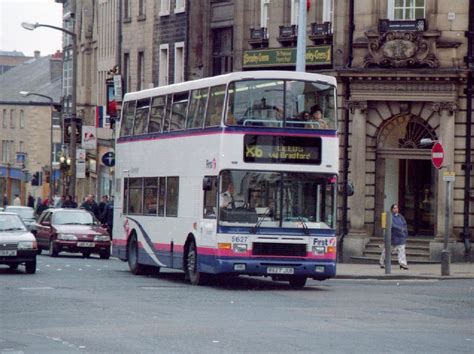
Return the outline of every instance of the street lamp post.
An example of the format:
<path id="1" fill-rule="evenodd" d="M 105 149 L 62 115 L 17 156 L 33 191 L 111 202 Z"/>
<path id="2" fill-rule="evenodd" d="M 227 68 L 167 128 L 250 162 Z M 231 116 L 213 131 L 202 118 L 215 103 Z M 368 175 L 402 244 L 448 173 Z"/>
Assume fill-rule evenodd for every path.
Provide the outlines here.
<path id="1" fill-rule="evenodd" d="M 46 27 L 61 31 L 71 36 L 72 42 L 72 59 L 73 63 L 72 78 L 71 103 L 71 129 L 70 148 L 69 146 L 71 160 L 70 175 L 70 183 L 69 194 L 75 199 L 76 181 L 76 139 L 77 121 L 76 123 L 77 115 L 76 102 L 77 64 L 77 34 L 64 28 L 54 26 L 45 24 L 21 22 L 21 26 L 28 30 L 33 30 L 39 27 Z"/>
<path id="2" fill-rule="evenodd" d="M 30 92 L 26 91 L 21 91 L 20 94 L 25 97 L 32 96 L 36 96 L 44 98 L 48 100 L 49 100 L 50 112 L 50 157 L 49 161 L 50 165 L 50 181 L 49 200 L 52 201 L 53 199 L 53 191 L 54 185 L 52 181 L 53 181 L 53 153 L 54 149 L 53 140 L 53 98 L 49 96 L 37 93 Z"/>

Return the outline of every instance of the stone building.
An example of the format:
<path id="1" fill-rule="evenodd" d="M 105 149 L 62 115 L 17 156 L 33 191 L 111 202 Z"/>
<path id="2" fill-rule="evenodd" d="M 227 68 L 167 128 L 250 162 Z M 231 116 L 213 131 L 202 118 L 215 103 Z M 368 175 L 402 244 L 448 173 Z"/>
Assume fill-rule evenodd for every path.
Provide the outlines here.
<path id="1" fill-rule="evenodd" d="M 472 107 L 468 102 L 468 75 L 472 75 L 473 60 L 472 51 L 473 6 L 469 1 L 443 2 L 428 0 L 414 2 L 358 0 L 344 1 L 327 0 L 302 2 L 307 6 L 306 71 L 335 75 L 339 83 L 339 121 L 341 156 L 341 179 L 353 182 L 354 196 L 342 195 L 340 199 L 339 231 L 344 259 L 354 258 L 377 259 L 382 233 L 380 222 L 382 212 L 388 210 L 392 203 L 398 202 L 408 222 L 410 239 L 408 246 L 409 260 L 439 260 L 445 232 L 445 209 L 449 206 L 448 233 L 453 259 L 462 259 L 466 249 L 462 241 L 473 237 L 469 233 L 474 221 L 473 203 L 472 144 Z M 263 69 L 295 70 L 299 1 L 202 1 L 193 2 L 189 10 L 190 28 L 202 28 L 202 31 L 190 31 L 188 68 L 189 78 L 213 75 L 231 71 Z M 424 141 L 441 142 L 444 148 L 444 168 L 438 171 L 431 163 L 431 146 Z M 448 170 L 456 175 L 450 201 L 445 202 L 446 186 L 442 174 Z"/>
<path id="2" fill-rule="evenodd" d="M 116 36 L 116 61 L 123 79 L 125 92 L 234 71 L 270 69 L 295 70 L 299 5 L 307 6 L 306 45 L 306 71 L 324 73 L 337 77 L 341 160 L 341 182 L 352 182 L 355 194 L 351 197 L 345 187 L 340 197 L 339 238 L 343 258 L 377 259 L 382 235 L 381 214 L 397 201 L 409 224 L 410 241 L 408 247 L 409 260 L 438 260 L 446 228 L 453 259 L 461 259 L 468 247 L 474 221 L 472 155 L 472 128 L 473 6 L 470 1 L 443 2 L 434 0 L 403 1 L 391 0 L 309 0 L 206 0 L 186 1 L 182 0 L 134 1 L 117 1 Z M 99 88 L 91 76 L 81 89 L 85 109 L 101 103 L 95 99 Z M 444 169 L 438 170 L 431 165 L 432 142 L 442 142 L 444 149 Z M 87 48 L 81 36 L 81 66 L 84 75 L 95 75 L 93 57 L 87 62 Z M 81 6 L 91 8 L 81 16 L 83 30 L 87 15 L 95 13 L 93 8 L 114 1 L 110 0 L 95 2 L 83 0 Z M 99 29 L 95 35 L 94 28 L 98 23 L 92 15 L 91 48 L 106 40 Z M 447 182 L 443 180 L 443 172 L 454 172 L 453 189 L 445 202 Z M 444 217 L 447 206 L 449 215 L 447 226 Z"/>
<path id="3" fill-rule="evenodd" d="M 15 194 L 19 195 L 25 205 L 28 191 L 35 197 L 48 198 L 51 187 L 54 193 L 60 189 L 58 154 L 61 138 L 59 122 L 61 93 L 62 63 L 62 56 L 57 54 L 53 56 L 37 57 L 17 66 L 0 76 L 0 157 L 0 189 L 1 195 L 7 194 L 8 199 L 11 204 Z M 34 95 L 25 97 L 20 94 L 21 91 L 40 94 L 52 98 L 52 106 L 49 99 Z M 40 178 L 39 185 L 32 185 L 31 176 L 37 173 Z M 51 167 L 53 168 L 53 179 L 49 178 Z"/>

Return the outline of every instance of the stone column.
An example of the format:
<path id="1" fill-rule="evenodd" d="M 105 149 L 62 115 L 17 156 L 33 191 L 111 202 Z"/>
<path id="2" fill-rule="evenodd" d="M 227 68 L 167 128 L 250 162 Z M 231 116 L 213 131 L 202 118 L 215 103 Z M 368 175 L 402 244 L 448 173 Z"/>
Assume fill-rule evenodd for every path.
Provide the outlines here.
<path id="1" fill-rule="evenodd" d="M 453 102 L 437 102 L 433 104 L 432 109 L 440 115 L 440 122 L 438 138 L 439 142 L 443 145 L 444 155 L 443 165 L 438 174 L 436 221 L 435 242 L 442 244 L 444 238 L 445 228 L 446 196 L 446 183 L 443 179 L 443 172 L 450 171 L 454 171 L 454 155 L 455 141 L 454 137 L 455 131 L 455 113 L 457 110 L 457 105 Z M 449 238 L 452 239 L 454 235 L 453 234 L 454 184 L 452 181 L 451 186 L 451 204 L 449 218 L 450 223 L 448 229 Z"/>
<path id="2" fill-rule="evenodd" d="M 357 233 L 364 232 L 365 216 L 365 194 L 366 172 L 366 122 L 367 102 L 361 101 L 349 101 L 349 107 L 352 115 L 351 136 L 351 142 L 350 140 L 351 150 L 350 173 L 349 177 L 352 181 L 354 185 L 354 195 L 349 198 L 349 203 L 350 211 L 349 215 L 350 223 L 350 234 L 353 231 Z"/>
<path id="3" fill-rule="evenodd" d="M 344 242 L 344 254 L 351 255 L 360 256 L 364 249 L 367 237 L 365 227 L 365 203 L 366 181 L 366 123 L 367 101 L 348 101 L 348 107 L 351 113 L 352 121 L 350 128 L 351 135 L 350 140 L 350 163 L 349 168 L 350 172 L 349 177 L 354 186 L 354 195 L 350 196 L 348 200 L 349 212 L 348 211 L 349 225 L 349 229 L 348 236 Z"/>

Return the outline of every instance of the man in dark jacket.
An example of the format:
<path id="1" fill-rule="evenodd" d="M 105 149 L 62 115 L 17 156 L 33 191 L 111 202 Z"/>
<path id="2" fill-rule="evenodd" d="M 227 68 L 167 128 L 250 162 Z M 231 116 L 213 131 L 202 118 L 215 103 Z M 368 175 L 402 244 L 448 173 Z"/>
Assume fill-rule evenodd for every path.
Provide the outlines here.
<path id="1" fill-rule="evenodd" d="M 89 211 L 90 212 L 99 220 L 100 220 L 100 218 L 98 206 L 94 199 L 94 195 L 93 194 L 89 194 L 86 198 L 84 202 L 82 203 L 81 208 L 82 208 Z"/>
<path id="2" fill-rule="evenodd" d="M 27 204 L 28 207 L 34 208 L 35 200 L 31 193 L 28 193 Z"/>
<path id="3" fill-rule="evenodd" d="M 101 198 L 101 202 L 98 205 L 99 215 L 99 219 L 104 225 L 105 221 L 105 215 L 106 209 L 108 202 L 108 197 L 107 195 L 103 195 Z"/>

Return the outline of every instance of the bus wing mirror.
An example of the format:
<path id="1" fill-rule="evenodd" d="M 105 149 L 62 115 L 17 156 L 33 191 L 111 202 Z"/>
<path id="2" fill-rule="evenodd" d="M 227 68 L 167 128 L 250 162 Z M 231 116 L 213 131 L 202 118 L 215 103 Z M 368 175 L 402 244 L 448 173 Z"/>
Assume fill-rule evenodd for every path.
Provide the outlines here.
<path id="1" fill-rule="evenodd" d="M 208 191 L 212 190 L 212 178 L 208 177 L 204 177 L 202 187 L 203 191 Z"/>

